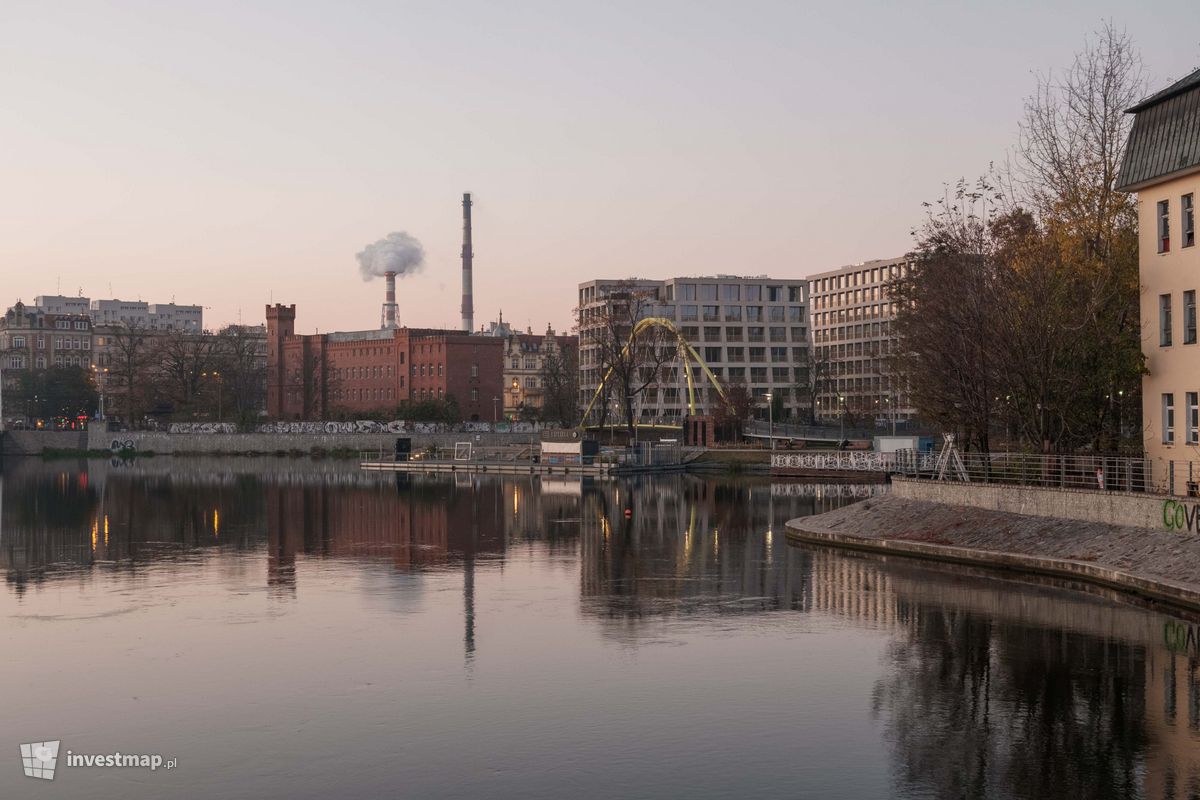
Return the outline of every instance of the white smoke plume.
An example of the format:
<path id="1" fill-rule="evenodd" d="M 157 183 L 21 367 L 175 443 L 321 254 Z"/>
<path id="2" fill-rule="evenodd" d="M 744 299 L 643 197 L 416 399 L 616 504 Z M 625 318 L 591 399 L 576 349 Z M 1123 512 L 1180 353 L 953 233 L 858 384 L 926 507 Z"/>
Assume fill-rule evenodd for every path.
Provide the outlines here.
<path id="1" fill-rule="evenodd" d="M 368 281 L 389 272 L 402 276 L 419 271 L 424 263 L 424 249 L 418 240 L 404 232 L 392 232 L 387 237 L 367 246 L 356 256 L 363 280 Z"/>

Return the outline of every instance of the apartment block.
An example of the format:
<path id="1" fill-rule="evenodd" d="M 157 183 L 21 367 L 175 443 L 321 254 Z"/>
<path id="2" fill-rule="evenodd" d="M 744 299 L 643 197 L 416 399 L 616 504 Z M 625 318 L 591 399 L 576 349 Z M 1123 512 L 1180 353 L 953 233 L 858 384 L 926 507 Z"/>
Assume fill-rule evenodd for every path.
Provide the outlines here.
<path id="1" fill-rule="evenodd" d="M 813 355 L 811 368 L 816 389 L 816 416 L 827 423 L 851 415 L 859 424 L 884 426 L 908 422 L 914 415 L 902 383 L 889 369 L 889 359 L 897 347 L 897 338 L 893 326 L 895 308 L 889 289 L 892 283 L 907 274 L 908 264 L 906 258 L 892 258 L 846 266 L 812 276 L 809 280 L 812 321 Z"/>
<path id="2" fill-rule="evenodd" d="M 809 341 L 808 286 L 806 280 L 720 275 L 709 277 L 679 277 L 662 280 L 631 279 L 627 280 L 599 279 L 578 285 L 581 408 L 588 406 L 600 385 L 604 369 L 600 339 L 604 336 L 603 321 L 612 309 L 635 304 L 637 318 L 655 317 L 669 321 L 723 385 L 744 384 L 762 407 L 765 417 L 768 393 L 782 400 L 784 418 L 797 413 L 796 386 L 807 367 Z M 644 423 L 678 424 L 688 413 L 688 388 L 683 359 L 675 358 L 666 368 L 665 375 L 634 402 L 637 419 Z M 700 369 L 693 367 L 697 414 L 712 413 L 718 396 Z M 619 403 L 609 395 L 615 411 Z"/>

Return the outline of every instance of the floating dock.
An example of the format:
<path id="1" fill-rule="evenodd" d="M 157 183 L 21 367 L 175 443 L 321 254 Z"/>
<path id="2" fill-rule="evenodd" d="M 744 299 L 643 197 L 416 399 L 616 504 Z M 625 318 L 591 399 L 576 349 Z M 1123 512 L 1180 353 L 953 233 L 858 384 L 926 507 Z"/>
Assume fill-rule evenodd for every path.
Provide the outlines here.
<path id="1" fill-rule="evenodd" d="M 629 471 L 617 464 L 572 464 L 519 461 L 495 461 L 418 459 L 406 461 L 382 460 L 360 461 L 360 469 L 368 471 L 418 473 L 480 473 L 506 475 L 547 475 L 600 476 Z"/>

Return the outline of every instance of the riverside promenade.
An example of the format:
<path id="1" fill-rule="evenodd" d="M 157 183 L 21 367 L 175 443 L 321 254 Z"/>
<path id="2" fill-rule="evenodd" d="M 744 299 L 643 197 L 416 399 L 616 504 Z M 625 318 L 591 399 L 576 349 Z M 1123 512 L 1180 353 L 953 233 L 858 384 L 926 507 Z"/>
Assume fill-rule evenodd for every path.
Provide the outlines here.
<path id="1" fill-rule="evenodd" d="M 911 499 L 893 494 L 856 503 L 830 512 L 787 522 L 789 541 L 991 567 L 1078 580 L 1126 592 L 1200 613 L 1200 536 L 1181 526 L 1142 527 L 1016 513 L 962 505 Z"/>

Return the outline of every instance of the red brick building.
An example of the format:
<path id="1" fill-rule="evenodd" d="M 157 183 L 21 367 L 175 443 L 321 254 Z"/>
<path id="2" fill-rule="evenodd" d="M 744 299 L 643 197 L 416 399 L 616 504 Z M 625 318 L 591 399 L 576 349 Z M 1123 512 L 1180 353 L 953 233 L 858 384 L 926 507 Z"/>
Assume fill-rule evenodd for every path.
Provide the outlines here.
<path id="1" fill-rule="evenodd" d="M 281 419 L 319 420 L 342 414 L 394 413 L 400 404 L 455 399 L 463 420 L 494 421 L 503 401 L 502 362 L 504 343 L 501 339 L 467 334 L 456 330 L 401 328 L 305 335 L 295 335 L 295 305 L 267 306 L 267 411 L 270 416 Z"/>

